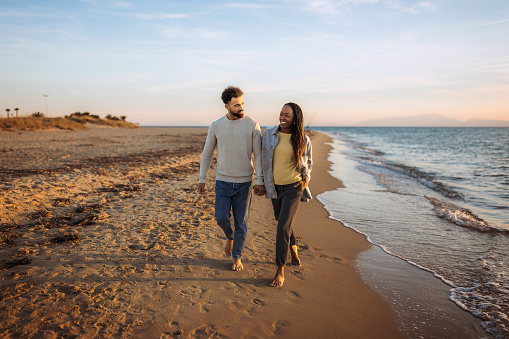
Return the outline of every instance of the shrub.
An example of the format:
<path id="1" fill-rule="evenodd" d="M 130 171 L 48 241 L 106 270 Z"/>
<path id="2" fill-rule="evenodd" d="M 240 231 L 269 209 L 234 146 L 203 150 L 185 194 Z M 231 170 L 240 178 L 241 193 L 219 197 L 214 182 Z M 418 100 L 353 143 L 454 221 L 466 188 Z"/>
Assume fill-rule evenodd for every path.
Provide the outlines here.
<path id="1" fill-rule="evenodd" d="M 109 114 L 106 116 L 106 119 L 113 120 L 117 121 L 121 119 L 116 116 Z"/>

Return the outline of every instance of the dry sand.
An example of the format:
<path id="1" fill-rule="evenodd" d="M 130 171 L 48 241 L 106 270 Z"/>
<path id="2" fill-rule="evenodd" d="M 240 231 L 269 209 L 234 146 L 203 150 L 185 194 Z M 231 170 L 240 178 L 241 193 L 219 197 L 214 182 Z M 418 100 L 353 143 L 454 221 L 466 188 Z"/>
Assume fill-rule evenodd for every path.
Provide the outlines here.
<path id="1" fill-rule="evenodd" d="M 267 287 L 275 273 L 274 255 L 275 225 L 270 201 L 262 197 L 254 197 L 243 263 L 245 270 L 238 272 L 231 271 L 231 262 L 222 257 L 224 238 L 213 217 L 213 169 L 206 196 L 197 194 L 199 161 L 206 134 L 206 128 L 142 128 L 134 130 L 95 128 L 88 131 L 0 132 L 0 232 L 0 337 L 5 338 L 101 338 L 108 337 L 131 338 L 266 338 L 270 337 L 319 338 L 400 338 L 394 312 L 389 305 L 364 282 L 354 268 L 354 261 L 358 253 L 370 247 L 362 236 L 332 220 L 317 200 L 300 204 L 295 226 L 300 248 L 301 267 L 287 266 L 284 286 L 280 288 Z M 316 133 L 312 136 L 315 165 L 310 186 L 314 195 L 342 185 L 328 174 L 328 136 Z"/>

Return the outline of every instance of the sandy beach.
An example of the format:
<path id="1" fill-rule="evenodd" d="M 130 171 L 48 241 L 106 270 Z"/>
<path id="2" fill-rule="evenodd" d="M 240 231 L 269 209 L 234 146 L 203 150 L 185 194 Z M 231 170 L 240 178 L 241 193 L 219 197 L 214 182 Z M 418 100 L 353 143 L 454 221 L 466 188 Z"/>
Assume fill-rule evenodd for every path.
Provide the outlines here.
<path id="1" fill-rule="evenodd" d="M 274 256 L 275 223 L 270 202 L 263 197 L 254 197 L 247 241 L 243 259 L 245 270 L 238 272 L 231 272 L 229 260 L 223 257 L 224 238 L 213 217 L 213 169 L 206 196 L 197 194 L 199 162 L 207 128 L 144 128 L 130 130 L 96 127 L 88 131 L 0 132 L 0 216 L 1 244 L 0 333 L 3 338 L 102 338 L 107 337 L 130 338 L 239 338 L 244 337 L 401 338 L 394 312 L 388 303 L 361 279 L 354 267 L 356 255 L 370 247 L 363 236 L 328 218 L 327 212 L 316 199 L 300 205 L 295 225 L 303 266 L 296 268 L 288 265 L 284 287 L 268 288 L 275 271 Z M 312 136 L 315 165 L 310 188 L 315 195 L 342 185 L 328 174 L 329 136 L 314 132 Z"/>

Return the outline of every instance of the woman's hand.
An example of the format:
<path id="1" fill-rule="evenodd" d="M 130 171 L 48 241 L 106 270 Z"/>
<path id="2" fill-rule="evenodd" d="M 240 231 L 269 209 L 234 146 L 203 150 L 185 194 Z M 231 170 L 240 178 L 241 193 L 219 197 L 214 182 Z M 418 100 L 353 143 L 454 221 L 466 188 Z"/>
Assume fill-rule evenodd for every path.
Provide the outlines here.
<path id="1" fill-rule="evenodd" d="M 295 184 L 294 188 L 295 187 L 296 187 L 300 185 L 303 191 L 308 185 L 309 183 L 309 177 L 305 176 L 304 175 L 304 179 Z"/>

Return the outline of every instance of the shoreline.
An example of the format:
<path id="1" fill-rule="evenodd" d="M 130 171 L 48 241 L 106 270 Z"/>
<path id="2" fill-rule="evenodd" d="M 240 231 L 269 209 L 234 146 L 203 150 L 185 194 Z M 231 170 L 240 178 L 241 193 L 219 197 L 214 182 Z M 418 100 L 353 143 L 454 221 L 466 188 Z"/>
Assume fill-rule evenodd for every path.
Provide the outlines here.
<path id="1" fill-rule="evenodd" d="M 374 246 L 358 255 L 355 266 L 362 276 L 363 280 L 367 282 L 388 302 L 392 305 L 398 316 L 401 332 L 408 337 L 429 337 L 452 338 L 465 337 L 486 338 L 492 336 L 481 327 L 482 320 L 451 300 L 451 292 L 454 287 L 440 276 L 436 276 L 432 271 L 397 256 L 371 240 L 368 234 L 362 232 L 342 221 L 341 216 L 332 213 L 326 201 L 333 203 L 333 197 L 337 201 L 349 195 L 331 191 L 322 196 L 324 208 L 328 211 L 330 218 L 338 221 L 343 225 L 363 235 L 368 242 Z M 361 179 L 355 169 L 357 164 L 336 150 L 330 158 L 335 175 L 347 180 L 348 185 L 343 192 L 352 192 L 357 187 L 361 186 L 365 179 Z M 334 140 L 334 148 L 338 148 L 342 141 Z"/>
<path id="2" fill-rule="evenodd" d="M 268 286 L 275 272 L 274 256 L 275 224 L 270 201 L 264 197 L 253 197 L 249 229 L 243 260 L 245 269 L 239 272 L 230 271 L 231 261 L 222 257 L 224 237 L 213 217 L 213 169 L 209 172 L 208 194 L 200 197 L 196 191 L 199 162 L 207 128 L 142 128 L 133 130 L 101 129 L 74 132 L 48 131 L 4 135 L 4 168 L 31 172 L 0 178 L 1 226 L 0 334 L 6 338 L 25 336 L 49 337 L 60 336 L 159 338 L 224 336 L 233 337 L 377 337 L 396 338 L 403 337 L 399 331 L 395 312 L 387 302 L 365 282 L 355 268 L 356 256 L 372 246 L 361 235 L 331 219 L 317 199 L 299 205 L 295 225 L 303 267 L 287 267 L 284 287 L 274 289 Z M 314 167 L 310 186 L 313 196 L 342 184 L 328 173 L 329 138 L 324 134 L 314 133 L 313 138 Z"/>

